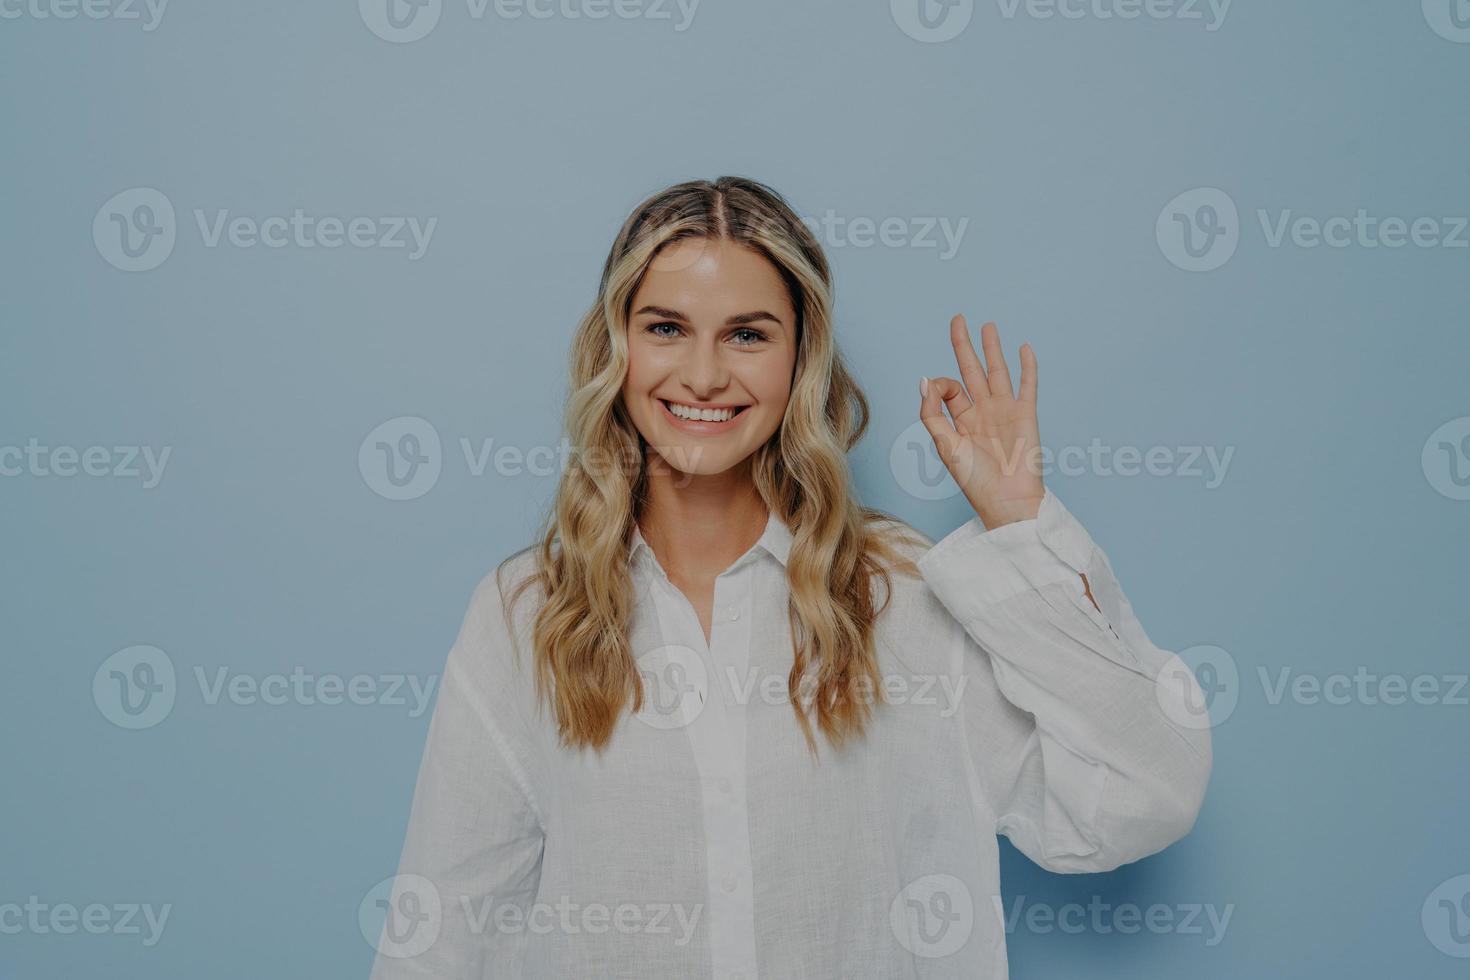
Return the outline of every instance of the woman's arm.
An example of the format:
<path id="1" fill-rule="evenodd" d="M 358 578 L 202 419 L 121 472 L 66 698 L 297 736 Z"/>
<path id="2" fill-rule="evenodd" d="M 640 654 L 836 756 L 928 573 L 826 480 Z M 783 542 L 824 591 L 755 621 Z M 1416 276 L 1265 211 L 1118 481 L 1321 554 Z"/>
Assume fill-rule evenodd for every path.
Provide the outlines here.
<path id="1" fill-rule="evenodd" d="M 921 416 L 942 460 L 978 515 L 921 557 L 919 565 L 934 592 L 973 642 L 962 654 L 962 669 L 975 674 L 976 690 L 992 695 L 985 704 L 966 703 L 967 739 L 987 802 L 996 812 L 997 827 L 1038 863 L 1057 871 L 1103 871 L 1159 850 L 1190 831 L 1202 801 L 1212 762 L 1208 726 L 1190 723 L 1203 703 L 1193 675 L 1175 656 L 1153 645 L 1132 613 L 1104 554 L 1042 482 L 1036 406 L 1039 373 L 1035 352 L 1022 345 L 1020 386 L 1013 388 L 995 324 L 982 325 L 983 363 L 973 347 L 962 315 L 950 323 L 950 339 L 963 382 L 944 377 L 921 381 Z"/>
<path id="2" fill-rule="evenodd" d="M 525 931 L 496 928 L 505 906 L 517 906 L 521 922 L 536 895 L 540 876 L 544 821 L 522 757 L 527 753 L 519 715 L 506 701 L 507 684 L 503 680 L 511 653 L 493 573 L 478 587 L 446 665 L 424 749 L 397 878 L 382 907 L 387 914 L 371 980 L 432 977 L 445 978 L 520 975 Z"/>
<path id="3" fill-rule="evenodd" d="M 927 584 L 967 633 L 961 668 L 970 678 L 963 708 L 969 752 L 997 829 L 1038 864 L 1060 873 L 1105 871 L 1161 850 L 1190 831 L 1202 803 L 1213 760 L 1209 727 L 1175 722 L 1197 716 L 1202 697 L 1190 671 L 1173 654 L 1155 647 L 1139 624 L 1102 551 L 1049 490 L 1036 517 L 986 531 L 978 520 L 969 521 L 930 549 L 918 562 Z"/>

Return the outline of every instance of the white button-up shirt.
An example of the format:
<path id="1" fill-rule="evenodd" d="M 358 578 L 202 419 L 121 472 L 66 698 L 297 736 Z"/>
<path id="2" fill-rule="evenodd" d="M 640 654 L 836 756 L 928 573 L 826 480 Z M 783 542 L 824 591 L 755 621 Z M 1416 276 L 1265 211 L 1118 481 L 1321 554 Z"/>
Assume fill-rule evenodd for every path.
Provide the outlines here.
<path id="1" fill-rule="evenodd" d="M 1057 872 L 1105 871 L 1161 850 L 1193 827 L 1211 769 L 1211 745 L 1202 696 L 1189 667 L 1146 637 L 1100 548 L 1048 489 L 1037 517 L 988 531 L 974 518 L 934 545 L 908 549 L 923 578 L 893 573 L 893 600 L 877 622 L 876 647 L 886 700 L 875 698 L 865 737 L 835 752 L 815 728 L 821 760 L 813 761 L 786 694 L 793 657 L 785 570 L 793 533 L 773 514 L 759 542 L 717 577 L 709 643 L 692 605 L 669 580 L 636 530 L 628 556 L 637 599 L 629 636 L 646 690 L 642 711 L 624 713 L 605 752 L 560 748 L 553 713 L 535 702 L 530 625 L 541 593 L 533 587 L 505 619 L 493 571 L 478 586 L 444 672 L 423 756 L 398 875 L 381 887 L 386 916 L 372 977 L 579 978 L 1005 978 L 1007 974 L 996 834 L 1003 834 L 1034 861 Z M 508 586 L 532 569 L 526 552 L 506 565 Z M 510 652 L 510 629 L 519 637 L 520 668 Z M 1083 572 L 1101 611 L 1085 596 Z"/>

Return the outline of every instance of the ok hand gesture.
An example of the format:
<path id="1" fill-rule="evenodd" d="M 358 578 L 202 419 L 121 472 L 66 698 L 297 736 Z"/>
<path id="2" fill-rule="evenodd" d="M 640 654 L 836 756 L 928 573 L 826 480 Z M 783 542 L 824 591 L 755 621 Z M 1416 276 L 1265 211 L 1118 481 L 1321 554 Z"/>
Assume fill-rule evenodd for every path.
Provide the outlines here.
<path id="1" fill-rule="evenodd" d="M 948 377 L 925 378 L 921 385 L 921 419 L 933 439 L 941 459 L 987 529 L 1036 517 L 1044 493 L 1036 406 L 1037 374 L 1036 356 L 1028 343 L 1020 347 L 1021 374 L 1019 392 L 1014 392 L 995 323 L 985 323 L 981 330 L 984 363 L 973 348 L 964 316 L 956 315 L 950 323 L 950 337 L 963 383 Z"/>

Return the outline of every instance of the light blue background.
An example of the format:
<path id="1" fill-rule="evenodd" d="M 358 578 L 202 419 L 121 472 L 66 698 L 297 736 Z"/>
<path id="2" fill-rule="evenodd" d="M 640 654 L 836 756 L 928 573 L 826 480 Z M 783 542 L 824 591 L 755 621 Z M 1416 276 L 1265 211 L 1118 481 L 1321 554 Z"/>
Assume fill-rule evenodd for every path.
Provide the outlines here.
<path id="1" fill-rule="evenodd" d="M 1470 869 L 1470 707 L 1270 702 L 1256 673 L 1448 675 L 1467 671 L 1470 504 L 1436 491 L 1420 460 L 1431 431 L 1470 412 L 1470 249 L 1268 246 L 1255 212 L 1415 218 L 1470 215 L 1470 46 L 1436 35 L 1418 3 L 1236 2 L 1217 31 L 1198 20 L 1009 17 L 987 0 L 955 39 L 926 44 L 901 31 L 887 3 L 704 0 L 687 31 L 664 19 L 476 19 L 456 0 L 422 41 L 391 44 L 370 32 L 354 3 L 175 3 L 152 32 L 129 20 L 1 18 L 0 445 L 172 447 L 160 485 L 123 477 L 0 476 L 0 621 L 4 622 L 0 902 L 172 903 L 161 942 L 116 935 L 0 935 L 0 976 L 365 977 L 373 953 L 358 930 L 357 904 L 396 864 L 428 717 L 398 706 L 205 704 L 192 672 L 436 675 L 479 577 L 529 539 L 555 478 L 469 473 L 458 440 L 528 448 L 558 444 L 568 342 L 620 220 L 642 196 L 676 180 L 736 172 L 772 183 L 805 215 L 970 219 L 959 252 L 832 241 L 841 343 L 875 410 L 869 436 L 851 457 L 863 498 L 940 537 L 969 517 L 961 496 L 926 502 L 904 492 L 889 464 L 892 443 L 917 416 L 918 376 L 955 373 L 945 328 L 952 312 L 999 321 L 1008 353 L 1030 339 L 1041 360 L 1041 428 L 1046 444 L 1235 448 L 1217 489 L 1189 476 L 1052 475 L 1048 482 L 1107 552 L 1153 640 L 1168 649 L 1222 646 L 1239 669 L 1238 707 L 1215 731 L 1215 777 L 1194 834 L 1162 854 L 1106 876 L 1050 876 L 1006 847 L 1004 877 L 1012 901 L 1234 906 L 1226 937 L 1017 930 L 1009 938 L 1013 977 L 1458 977 L 1470 967 L 1433 946 L 1420 913 L 1435 886 Z M 298 206 L 311 215 L 438 217 L 428 253 L 412 262 L 403 250 L 204 247 L 192 212 L 287 216 Z M 130 732 L 109 722 L 92 698 L 92 676 L 109 654 L 138 643 L 164 649 L 180 673 L 177 705 L 156 727 Z M 104 260 L 90 229 L 105 200 L 132 187 L 158 188 L 177 208 L 177 246 L 158 269 L 126 274 Z M 1239 250 L 1215 272 L 1184 272 L 1167 261 L 1154 222 L 1174 196 L 1200 186 L 1223 189 L 1240 209 Z M 388 501 L 359 474 L 358 447 L 376 425 L 399 416 L 423 416 L 443 439 L 442 476 L 417 500 Z"/>

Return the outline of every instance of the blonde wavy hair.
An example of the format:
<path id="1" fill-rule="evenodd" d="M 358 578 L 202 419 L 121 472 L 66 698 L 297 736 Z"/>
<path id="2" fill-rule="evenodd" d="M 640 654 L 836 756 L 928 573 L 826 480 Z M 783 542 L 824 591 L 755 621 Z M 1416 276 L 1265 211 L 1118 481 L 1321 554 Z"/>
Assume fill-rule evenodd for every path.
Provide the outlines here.
<path id="1" fill-rule="evenodd" d="M 605 748 L 628 702 L 636 713 L 643 705 L 643 686 L 627 633 L 636 598 L 626 555 L 646 496 L 649 450 L 620 396 L 628 368 L 627 322 L 630 302 L 659 251 L 683 239 L 730 240 L 770 260 L 785 282 L 797 314 L 797 355 L 789 403 L 779 429 L 751 458 L 752 477 L 762 501 L 792 529 L 793 541 L 786 568 L 794 658 L 787 682 L 791 703 L 814 758 L 813 720 L 835 748 L 863 734 L 874 696 L 883 697 L 873 636 L 875 623 L 891 597 L 890 568 L 917 576 L 917 567 L 890 535 L 912 532 L 901 520 L 855 501 L 846 456 L 869 426 L 868 402 L 844 364 L 833 335 L 831 270 L 818 242 L 779 193 L 755 180 L 728 176 L 679 183 L 647 198 L 626 218 L 605 261 L 596 301 L 582 319 L 571 344 L 571 384 L 563 418 L 573 452 L 534 545 L 536 570 L 516 587 L 511 605 L 532 585 L 544 595 L 533 626 L 537 697 L 555 710 L 562 746 Z M 875 602 L 874 585 L 884 584 L 882 603 Z"/>

